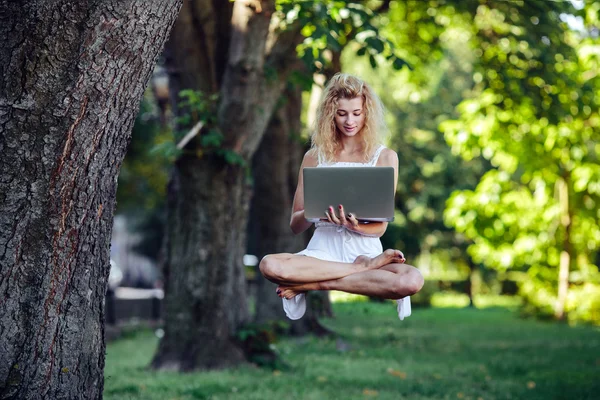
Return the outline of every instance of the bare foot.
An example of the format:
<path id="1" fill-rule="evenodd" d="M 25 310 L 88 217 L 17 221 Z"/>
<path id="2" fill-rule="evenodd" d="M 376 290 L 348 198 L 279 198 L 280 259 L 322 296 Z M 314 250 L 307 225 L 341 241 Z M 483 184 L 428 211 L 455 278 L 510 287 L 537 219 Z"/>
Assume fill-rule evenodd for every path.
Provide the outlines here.
<path id="1" fill-rule="evenodd" d="M 398 250 L 390 249 L 384 250 L 384 252 L 377 256 L 372 258 L 365 256 L 358 256 L 353 263 L 357 264 L 361 264 L 368 270 L 377 269 L 385 265 L 393 263 L 398 263 L 402 264 L 406 261 L 402 252 Z"/>
<path id="2" fill-rule="evenodd" d="M 306 292 L 298 290 L 293 287 L 283 286 L 278 286 L 276 291 L 278 296 L 281 298 L 291 299 L 295 297 L 297 295 Z"/>

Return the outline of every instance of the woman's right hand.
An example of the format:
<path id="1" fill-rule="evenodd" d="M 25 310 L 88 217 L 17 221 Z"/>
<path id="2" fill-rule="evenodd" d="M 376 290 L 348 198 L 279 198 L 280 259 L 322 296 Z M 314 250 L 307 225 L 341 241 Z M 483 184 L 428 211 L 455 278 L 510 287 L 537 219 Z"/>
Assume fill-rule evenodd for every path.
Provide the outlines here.
<path id="1" fill-rule="evenodd" d="M 325 211 L 326 218 L 323 220 L 338 225 L 343 226 L 348 229 L 354 231 L 359 232 L 359 222 L 354 215 L 350 213 L 346 214 L 343 205 L 340 204 L 338 207 L 338 213 L 334 210 L 333 206 L 330 206 L 327 211 Z"/>

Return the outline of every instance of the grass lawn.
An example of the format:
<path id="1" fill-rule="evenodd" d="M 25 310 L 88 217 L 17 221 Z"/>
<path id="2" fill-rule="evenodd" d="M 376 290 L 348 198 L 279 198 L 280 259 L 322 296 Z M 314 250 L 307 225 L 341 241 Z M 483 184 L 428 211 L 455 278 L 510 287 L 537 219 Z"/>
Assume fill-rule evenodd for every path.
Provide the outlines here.
<path id="1" fill-rule="evenodd" d="M 392 303 L 339 303 L 333 305 L 338 318 L 324 321 L 326 325 L 340 334 L 337 339 L 293 338 L 280 341 L 275 345 L 291 368 L 284 371 L 275 371 L 248 366 L 215 372 L 181 374 L 150 371 L 146 369 L 157 345 L 157 339 L 149 330 L 107 345 L 104 399 L 184 400 L 199 399 L 265 400 L 275 399 L 492 399 L 600 399 L 600 329 L 591 327 L 571 327 L 560 324 L 520 319 L 509 310 L 500 308 L 474 309 L 447 308 L 413 309 L 413 316 L 399 322 Z"/>

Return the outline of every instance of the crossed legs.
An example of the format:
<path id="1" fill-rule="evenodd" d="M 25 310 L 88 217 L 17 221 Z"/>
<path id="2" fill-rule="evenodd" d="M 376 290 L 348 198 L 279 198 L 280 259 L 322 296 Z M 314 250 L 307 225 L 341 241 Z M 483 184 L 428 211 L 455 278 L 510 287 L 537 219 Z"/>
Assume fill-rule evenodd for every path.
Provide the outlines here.
<path id="1" fill-rule="evenodd" d="M 279 296 L 290 299 L 301 293 L 311 290 L 338 290 L 356 294 L 393 299 L 400 299 L 414 294 L 420 290 L 423 284 L 423 278 L 421 274 L 416 268 L 403 263 L 402 253 L 397 250 L 387 250 L 377 257 L 371 258 L 364 256 L 360 256 L 352 263 L 332 262 L 301 255 L 281 254 L 268 255 L 261 260 L 260 269 L 266 278 L 279 285 L 278 292 Z"/>

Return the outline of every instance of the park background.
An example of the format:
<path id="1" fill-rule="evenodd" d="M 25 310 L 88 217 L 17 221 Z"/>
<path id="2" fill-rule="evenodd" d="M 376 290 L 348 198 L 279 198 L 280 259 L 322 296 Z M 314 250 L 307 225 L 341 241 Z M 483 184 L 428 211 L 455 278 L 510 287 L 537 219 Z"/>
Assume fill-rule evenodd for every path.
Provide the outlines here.
<path id="1" fill-rule="evenodd" d="M 599 391 L 600 353 L 600 226 L 600 95 L 600 2 L 589 0 L 325 0 L 317 1 L 261 0 L 142 0 L 79 2 L 30 0 L 2 4 L 0 32 L 8 38 L 0 52 L 2 79 L 0 89 L 0 262 L 0 398 L 214 399 L 323 398 L 595 399 Z M 385 144 L 397 152 L 400 160 L 395 219 L 382 238 L 384 247 L 399 248 L 425 276 L 425 286 L 413 299 L 413 316 L 398 322 L 393 302 L 337 293 L 311 293 L 306 317 L 293 323 L 285 318 L 273 286 L 257 273 L 256 262 L 267 253 L 299 251 L 311 234 L 293 236 L 288 225 L 300 161 L 307 148 L 317 100 L 328 79 L 339 71 L 355 74 L 369 82 L 385 103 L 389 134 Z"/>
<path id="2" fill-rule="evenodd" d="M 247 370 L 182 378 L 162 375 L 163 383 L 150 383 L 147 374 L 136 372 L 136 378 L 107 380 L 109 397 L 144 398 L 157 387 L 175 398 L 273 398 L 290 394 L 294 398 L 590 398 L 599 385 L 593 382 L 600 364 L 597 329 L 584 330 L 569 345 L 553 337 L 569 331 L 563 324 L 524 322 L 520 317 L 567 322 L 571 326 L 600 325 L 600 276 L 598 269 L 600 177 L 599 152 L 598 4 L 588 2 L 504 1 L 278 2 L 280 24 L 301 20 L 303 40 L 296 49 L 300 62 L 291 73 L 253 160 L 244 163 L 253 192 L 249 205 L 248 239 L 244 257 L 251 321 L 238 335 L 250 348 L 251 360 L 274 374 Z M 316 102 L 327 79 L 340 70 L 364 78 L 381 97 L 387 109 L 388 145 L 398 153 L 400 162 L 395 219 L 382 239 L 385 248 L 400 248 L 427 279 L 423 290 L 413 298 L 414 315 L 404 322 L 395 321 L 393 304 L 364 304 L 372 299 L 337 292 L 314 301 L 305 326 L 295 326 L 284 319 L 273 287 L 256 272 L 256 261 L 266 253 L 300 251 L 309 237 L 294 238 L 287 226 L 301 156 L 308 149 Z M 166 190 L 172 164 L 185 156 L 177 146 L 198 123 L 214 124 L 214 109 L 219 97 L 192 85 L 183 87 L 183 71 L 193 76 L 207 71 L 186 69 L 199 64 L 183 48 L 189 49 L 191 36 L 174 36 L 145 96 L 120 176 L 117 213 L 138 233 L 126 251 L 142 254 L 131 259 L 116 251 L 130 280 L 141 277 L 147 286 L 162 286 L 163 236 L 169 223 Z M 141 345 L 140 360 L 126 362 L 115 354 L 115 375 L 149 365 L 158 340 L 143 332 L 109 347 L 107 369 L 111 371 L 111 348 L 116 354 Z M 197 154 L 219 148 L 222 138 L 217 129 L 205 133 L 193 149 Z M 178 23 L 183 31 L 195 11 L 185 5 Z M 490 363 L 501 369 L 504 382 L 491 384 Z M 180 85 L 177 106 L 169 82 L 173 74 Z M 545 363 L 562 363 L 562 368 L 539 371 Z M 144 256 L 156 267 L 144 269 Z M 545 345 L 556 352 L 542 357 Z M 585 348 L 593 354 L 586 363 Z M 564 344 L 569 355 L 559 355 Z M 312 340 L 307 334 L 326 335 Z"/>

